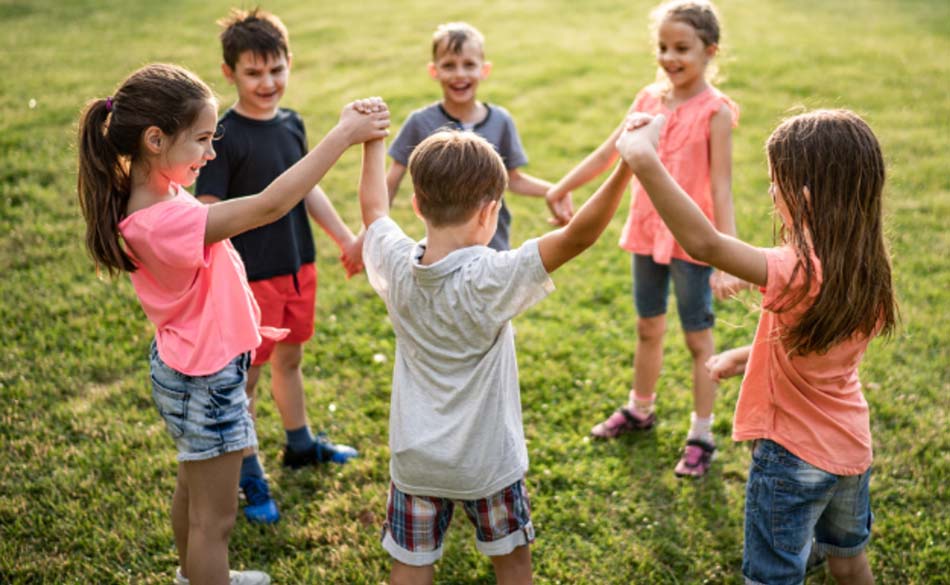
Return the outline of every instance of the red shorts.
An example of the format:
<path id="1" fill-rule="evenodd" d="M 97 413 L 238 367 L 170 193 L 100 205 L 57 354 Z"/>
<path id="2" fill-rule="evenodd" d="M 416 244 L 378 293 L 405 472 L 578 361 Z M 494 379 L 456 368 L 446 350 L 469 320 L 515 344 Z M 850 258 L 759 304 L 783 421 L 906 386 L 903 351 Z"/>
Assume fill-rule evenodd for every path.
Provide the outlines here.
<path id="1" fill-rule="evenodd" d="M 248 283 L 261 310 L 261 325 L 290 329 L 290 332 L 280 343 L 303 344 L 313 335 L 317 281 L 317 271 L 314 263 L 302 265 L 296 275 L 284 275 Z M 265 338 L 255 350 L 251 365 L 258 366 L 268 361 L 274 349 L 276 342 Z"/>

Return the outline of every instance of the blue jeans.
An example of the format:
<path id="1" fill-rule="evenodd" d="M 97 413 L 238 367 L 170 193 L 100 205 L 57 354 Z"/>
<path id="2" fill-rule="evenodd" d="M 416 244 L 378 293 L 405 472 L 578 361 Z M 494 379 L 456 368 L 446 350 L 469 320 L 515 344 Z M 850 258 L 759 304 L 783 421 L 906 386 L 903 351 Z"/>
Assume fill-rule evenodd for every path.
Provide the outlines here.
<path id="1" fill-rule="evenodd" d="M 163 362 L 153 341 L 150 351 L 150 363 L 153 401 L 166 424 L 166 429 L 178 448 L 178 461 L 194 461 L 207 459 L 258 445 L 252 417 L 249 412 L 246 391 L 247 370 L 250 360 L 249 352 L 237 356 L 220 371 L 204 376 L 191 376 L 177 371 Z"/>
<path id="2" fill-rule="evenodd" d="M 632 261 L 635 306 L 639 317 L 644 318 L 655 317 L 666 314 L 670 280 L 673 281 L 679 316 L 682 327 L 685 332 L 702 331 L 713 327 L 715 320 L 712 305 L 712 292 L 709 280 L 713 270 L 711 266 L 704 266 L 673 258 L 669 265 L 657 264 L 650 256 L 634 254 Z"/>
<path id="3" fill-rule="evenodd" d="M 869 496 L 870 468 L 862 474 L 851 476 L 838 476 L 812 466 L 773 441 L 761 439 L 756 441 L 746 489 L 745 532 L 742 571 L 747 583 L 777 585 L 803 583 L 813 538 L 817 553 L 838 557 L 852 557 L 861 553 L 869 540 L 873 519 Z"/>

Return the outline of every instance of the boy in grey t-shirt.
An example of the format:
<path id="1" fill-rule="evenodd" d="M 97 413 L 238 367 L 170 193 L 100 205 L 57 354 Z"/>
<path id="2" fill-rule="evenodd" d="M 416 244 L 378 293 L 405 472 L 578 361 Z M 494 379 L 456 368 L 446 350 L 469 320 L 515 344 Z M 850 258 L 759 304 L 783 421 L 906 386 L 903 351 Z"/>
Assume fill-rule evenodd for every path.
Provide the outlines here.
<path id="1" fill-rule="evenodd" d="M 387 176 L 387 186 L 391 200 L 395 198 L 408 165 L 409 156 L 420 142 L 435 132 L 447 129 L 471 131 L 485 138 L 501 155 L 508 178 L 508 189 L 513 193 L 534 197 L 545 197 L 552 215 L 551 224 L 564 225 L 570 218 L 573 212 L 570 192 L 561 193 L 556 198 L 546 199 L 553 185 L 547 181 L 525 173 L 522 169 L 528 162 L 513 119 L 505 108 L 477 100 L 477 91 L 480 81 L 488 77 L 492 67 L 492 62 L 485 60 L 483 35 L 471 25 L 461 22 L 441 24 L 434 33 L 432 43 L 432 60 L 428 65 L 429 75 L 441 85 L 442 99 L 438 102 L 412 112 L 402 126 L 389 151 L 393 161 Z M 511 213 L 502 198 L 496 233 L 487 245 L 501 252 L 510 248 Z"/>
<path id="2" fill-rule="evenodd" d="M 431 582 L 434 564 L 442 555 L 442 540 L 457 501 L 476 526 L 477 548 L 491 557 L 499 583 L 531 582 L 530 542 L 534 539 L 524 478 L 528 463 L 521 416 L 520 393 L 511 319 L 544 298 L 554 287 L 548 275 L 595 242 L 616 211 L 632 172 L 622 163 L 566 226 L 527 242 L 517 249 L 501 253 L 486 247 L 495 231 L 507 174 L 500 156 L 486 140 L 470 132 L 443 131 L 426 138 L 414 151 L 408 163 L 414 189 L 412 203 L 426 226 L 426 239 L 416 244 L 388 217 L 389 205 L 384 175 L 385 147 L 381 139 L 365 146 L 359 198 L 366 230 L 363 261 L 371 284 L 385 301 L 396 336 L 390 420 L 391 480 L 383 545 L 393 558 L 392 582 Z"/>

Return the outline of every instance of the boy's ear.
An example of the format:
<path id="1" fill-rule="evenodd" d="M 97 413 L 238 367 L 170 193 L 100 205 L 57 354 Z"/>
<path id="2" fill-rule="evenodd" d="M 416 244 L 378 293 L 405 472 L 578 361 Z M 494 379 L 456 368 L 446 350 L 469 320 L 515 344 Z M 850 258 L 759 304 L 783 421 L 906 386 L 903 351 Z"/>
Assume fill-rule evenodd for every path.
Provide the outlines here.
<path id="1" fill-rule="evenodd" d="M 433 62 L 429 62 L 427 66 L 427 70 L 431 78 L 436 79 L 438 75 L 437 69 L 435 63 Z"/>
<path id="2" fill-rule="evenodd" d="M 478 213 L 478 222 L 480 226 L 497 225 L 497 218 L 496 211 L 500 210 L 501 199 L 489 201 L 482 205 Z"/>
<path id="3" fill-rule="evenodd" d="M 222 73 L 226 79 L 229 83 L 234 84 L 235 80 L 234 79 L 235 71 L 225 62 L 221 62 L 221 69 Z"/>
<path id="4" fill-rule="evenodd" d="M 481 74 L 481 79 L 486 79 L 492 71 L 492 62 L 488 61 L 484 61 L 482 65 Z"/>
<path id="5" fill-rule="evenodd" d="M 287 53 L 286 55 L 287 67 L 288 71 L 291 69 L 293 60 L 293 54 L 291 53 Z"/>
<path id="6" fill-rule="evenodd" d="M 415 192 L 414 191 L 411 197 L 411 201 L 414 212 L 418 218 L 424 221 L 424 218 L 421 213 L 419 209 L 418 202 Z"/>
<path id="7" fill-rule="evenodd" d="M 149 126 L 143 133 L 142 137 L 143 145 L 147 152 L 151 154 L 160 154 L 167 140 L 166 135 L 156 126 Z"/>

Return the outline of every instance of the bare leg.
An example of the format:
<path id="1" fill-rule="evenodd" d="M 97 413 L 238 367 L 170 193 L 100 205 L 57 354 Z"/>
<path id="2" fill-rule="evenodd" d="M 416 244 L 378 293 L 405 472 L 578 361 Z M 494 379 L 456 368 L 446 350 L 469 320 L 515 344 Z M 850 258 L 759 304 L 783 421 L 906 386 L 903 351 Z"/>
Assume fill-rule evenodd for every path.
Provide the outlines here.
<path id="1" fill-rule="evenodd" d="M 242 455 L 240 450 L 206 460 L 185 463 L 188 488 L 189 521 L 187 566 L 186 574 L 193 585 L 229 585 L 228 540 L 236 518 L 238 481 Z"/>
<path id="2" fill-rule="evenodd" d="M 187 564 L 188 536 L 189 525 L 188 518 L 188 508 L 189 504 L 186 468 L 183 463 L 179 463 L 175 492 L 173 498 L 171 513 L 172 524 L 177 553 L 179 558 L 179 565 L 184 573 Z"/>
<path id="3" fill-rule="evenodd" d="M 654 395 L 657 382 L 661 371 L 663 354 L 663 338 L 666 326 L 666 318 L 664 314 L 656 317 L 644 318 L 639 318 L 637 324 L 638 336 L 634 361 L 634 389 L 637 397 L 644 400 L 648 400 Z"/>
<path id="4" fill-rule="evenodd" d="M 422 567 L 407 565 L 393 559 L 392 564 L 390 580 L 390 585 L 432 585 L 434 577 L 434 565 L 420 566 Z"/>
<path id="5" fill-rule="evenodd" d="M 530 547 L 526 545 L 519 546 L 513 551 L 507 555 L 490 557 L 493 564 L 498 585 L 529 585 L 533 583 L 532 576 L 532 568 Z"/>
<path id="6" fill-rule="evenodd" d="M 249 411 L 256 422 L 256 387 L 258 383 L 263 365 L 252 366 L 248 367 L 246 389 L 246 394 L 249 400 Z"/>
<path id="7" fill-rule="evenodd" d="M 303 380 L 301 365 L 303 352 L 302 344 L 288 343 L 277 343 L 271 360 L 272 392 L 275 402 L 281 416 L 284 428 L 288 430 L 300 429 L 308 424 L 305 407 Z"/>
<path id="8" fill-rule="evenodd" d="M 716 383 L 710 378 L 705 365 L 706 361 L 714 354 L 714 340 L 711 328 L 704 330 L 684 333 L 687 346 L 692 356 L 693 391 L 694 399 L 694 411 L 698 417 L 707 418 L 712 414 L 716 391 Z"/>
<path id="9" fill-rule="evenodd" d="M 857 585 L 874 585 L 874 580 L 865 551 L 862 551 L 859 555 L 852 557 L 839 557 L 827 556 L 828 567 L 836 582 L 840 584 Z"/>

